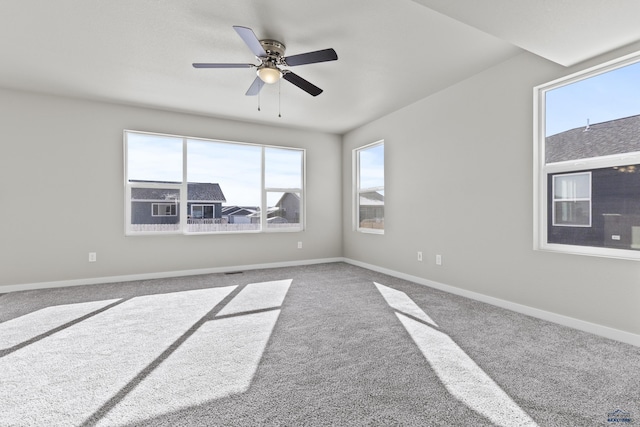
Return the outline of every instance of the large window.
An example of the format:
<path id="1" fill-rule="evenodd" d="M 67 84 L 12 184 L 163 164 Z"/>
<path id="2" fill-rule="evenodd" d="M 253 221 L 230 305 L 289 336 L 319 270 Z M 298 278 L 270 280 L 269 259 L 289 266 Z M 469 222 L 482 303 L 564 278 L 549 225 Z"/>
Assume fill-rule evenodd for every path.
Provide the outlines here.
<path id="1" fill-rule="evenodd" d="M 640 55 L 635 54 L 535 88 L 534 95 L 536 104 L 535 149 L 535 205 L 534 236 L 536 249 L 600 256 L 640 259 L 640 84 Z"/>
<path id="2" fill-rule="evenodd" d="M 238 143 L 129 131 L 124 132 L 125 155 L 125 199 L 126 234 L 253 232 L 266 231 L 300 231 L 303 227 L 304 162 L 305 150 L 243 143 Z"/>
<path id="3" fill-rule="evenodd" d="M 384 142 L 380 141 L 354 150 L 353 155 L 355 176 L 354 177 L 354 192 L 355 196 L 354 205 L 354 209 L 355 229 L 362 232 L 384 233 Z"/>

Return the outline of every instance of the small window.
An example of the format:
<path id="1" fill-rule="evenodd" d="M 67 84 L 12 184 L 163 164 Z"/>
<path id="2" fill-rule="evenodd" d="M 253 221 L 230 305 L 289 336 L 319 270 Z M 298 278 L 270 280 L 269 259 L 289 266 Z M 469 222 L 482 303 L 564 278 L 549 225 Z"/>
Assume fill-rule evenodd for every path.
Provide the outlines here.
<path id="1" fill-rule="evenodd" d="M 152 203 L 152 216 L 176 216 L 177 214 L 176 203 L 168 204 Z"/>
<path id="2" fill-rule="evenodd" d="M 534 218 L 535 248 L 559 252 L 632 259 L 640 259 L 640 84 L 640 54 L 635 54 L 549 83 L 535 88 L 534 187 Z"/>
<path id="3" fill-rule="evenodd" d="M 553 175 L 553 226 L 566 226 L 587 227 L 591 226 L 591 172 L 585 172 L 585 173 Z"/>
<path id="4" fill-rule="evenodd" d="M 209 219 L 214 218 L 214 205 L 191 205 L 191 218 L 196 219 Z"/>
<path id="5" fill-rule="evenodd" d="M 354 159 L 355 183 L 355 202 L 354 216 L 355 222 L 355 229 L 363 232 L 384 233 L 384 208 L 385 200 L 384 177 L 384 142 L 382 141 L 356 149 L 353 154 Z"/>

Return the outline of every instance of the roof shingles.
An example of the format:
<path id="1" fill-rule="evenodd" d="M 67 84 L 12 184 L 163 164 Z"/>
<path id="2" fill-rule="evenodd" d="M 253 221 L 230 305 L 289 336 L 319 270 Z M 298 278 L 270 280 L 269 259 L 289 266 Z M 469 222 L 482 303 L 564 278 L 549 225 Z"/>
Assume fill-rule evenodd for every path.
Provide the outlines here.
<path id="1" fill-rule="evenodd" d="M 189 183 L 188 185 L 188 193 L 187 197 L 189 202 L 226 202 L 226 199 L 218 183 Z M 176 189 L 148 188 L 134 187 L 132 189 L 131 200 L 173 201 L 179 199 L 179 191 Z"/>
<path id="2" fill-rule="evenodd" d="M 640 115 L 636 115 L 573 129 L 546 137 L 545 157 L 546 163 L 551 163 L 596 157 L 640 151 Z"/>

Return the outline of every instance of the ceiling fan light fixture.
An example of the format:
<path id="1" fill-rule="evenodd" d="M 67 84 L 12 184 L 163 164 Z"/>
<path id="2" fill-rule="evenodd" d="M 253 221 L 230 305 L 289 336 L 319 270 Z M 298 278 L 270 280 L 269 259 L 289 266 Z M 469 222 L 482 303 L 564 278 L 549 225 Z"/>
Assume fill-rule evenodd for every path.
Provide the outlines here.
<path id="1" fill-rule="evenodd" d="M 265 64 L 257 69 L 257 74 L 260 79 L 265 83 L 270 84 L 276 83 L 282 77 L 282 73 L 277 67 Z"/>

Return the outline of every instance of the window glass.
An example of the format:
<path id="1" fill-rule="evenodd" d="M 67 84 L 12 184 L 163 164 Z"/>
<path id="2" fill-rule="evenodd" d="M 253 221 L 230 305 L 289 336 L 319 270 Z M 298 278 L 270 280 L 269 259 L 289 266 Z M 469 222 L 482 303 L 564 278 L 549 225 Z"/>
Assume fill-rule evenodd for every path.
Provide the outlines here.
<path id="1" fill-rule="evenodd" d="M 554 199 L 566 199 L 589 198 L 591 190 L 590 185 L 590 173 L 582 173 L 580 174 L 567 174 L 554 176 Z"/>
<path id="2" fill-rule="evenodd" d="M 261 202 L 262 147 L 254 145 L 187 139 L 187 180 L 193 197 L 189 197 L 191 202 L 200 201 L 220 202 L 220 205 L 216 212 L 215 206 L 210 207 L 210 217 L 204 212 L 204 208 L 198 208 L 197 213 L 198 217 L 192 216 L 188 223 L 188 232 L 210 232 L 259 231 L 261 226 L 259 214 Z M 257 215 L 250 220 L 243 222 L 238 217 L 236 222 L 231 222 L 222 215 L 222 208 L 231 206 L 247 208 Z M 191 189 L 197 186 L 202 188 L 196 195 Z"/>
<path id="3" fill-rule="evenodd" d="M 288 149 L 283 149 L 268 147 L 265 150 L 265 187 L 269 188 L 294 189 L 301 188 L 302 182 L 302 152 Z"/>
<path id="4" fill-rule="evenodd" d="M 384 187 L 384 144 L 379 144 L 359 151 L 359 181 L 361 189 L 366 188 Z"/>
<path id="5" fill-rule="evenodd" d="M 384 143 L 380 142 L 354 150 L 356 173 L 356 198 L 355 203 L 356 227 L 357 231 L 384 233 L 384 205 L 385 201 L 384 184 Z"/>
<path id="6" fill-rule="evenodd" d="M 267 219 L 267 227 L 270 229 L 294 229 L 299 228 L 301 221 L 301 197 L 299 192 L 287 192 L 267 191 L 267 205 L 269 208 Z"/>
<path id="7" fill-rule="evenodd" d="M 131 194 L 129 206 L 130 216 L 130 229 L 134 232 L 174 232 L 179 230 L 179 220 L 180 192 L 178 188 L 157 187 L 136 187 L 131 188 Z"/>
<path id="8" fill-rule="evenodd" d="M 125 206 L 126 234 L 167 232 L 201 233 L 263 231 L 289 231 L 302 229 L 304 150 L 190 138 L 125 131 L 126 201 Z M 264 187 L 267 182 L 271 187 Z"/>
<path id="9" fill-rule="evenodd" d="M 537 162 L 535 172 L 538 192 L 535 203 L 536 248 L 573 253 L 640 259 L 640 86 L 640 57 L 636 55 L 579 73 L 536 88 L 537 104 L 536 144 Z"/>
<path id="10" fill-rule="evenodd" d="M 177 216 L 177 203 L 168 204 L 164 203 L 154 203 L 152 206 L 152 216 Z"/>
<path id="11" fill-rule="evenodd" d="M 145 134 L 139 134 L 133 133 L 128 135 L 127 142 L 127 171 L 129 181 L 149 181 L 172 182 L 181 182 L 183 174 L 182 167 L 182 138 Z"/>

